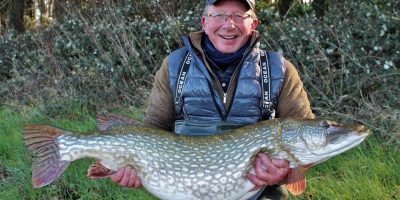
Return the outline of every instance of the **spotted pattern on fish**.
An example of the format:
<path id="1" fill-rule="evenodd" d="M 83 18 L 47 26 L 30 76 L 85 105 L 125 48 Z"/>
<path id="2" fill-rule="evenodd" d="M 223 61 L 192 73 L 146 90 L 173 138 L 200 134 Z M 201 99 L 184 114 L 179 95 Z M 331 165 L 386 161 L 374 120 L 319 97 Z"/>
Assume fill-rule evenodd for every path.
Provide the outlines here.
<path id="1" fill-rule="evenodd" d="M 368 135 L 366 130 L 357 126 L 344 127 L 338 126 L 326 127 L 315 121 L 283 120 L 273 120 L 248 126 L 223 134 L 208 136 L 185 136 L 172 134 L 166 131 L 145 127 L 140 127 L 125 125 L 97 134 L 76 134 L 49 126 L 34 125 L 25 127 L 24 141 L 26 145 L 39 158 L 34 161 L 33 179 L 35 187 L 40 187 L 48 184 L 55 180 L 66 168 L 70 162 L 82 158 L 89 157 L 98 159 L 105 168 L 107 173 L 112 173 L 125 166 L 130 165 L 136 169 L 144 187 L 156 196 L 162 199 L 245 199 L 251 192 L 254 186 L 246 177 L 247 173 L 252 170 L 255 157 L 259 151 L 266 153 L 272 158 L 289 160 L 292 167 L 312 164 L 329 158 L 353 147 L 361 142 Z M 329 136 L 336 140 L 341 139 L 339 145 L 329 143 Z M 317 155 L 319 151 L 325 152 L 329 150 L 328 154 Z M 42 146 L 48 147 L 44 151 Z"/>
<path id="2" fill-rule="evenodd" d="M 218 195 L 223 199 L 229 198 L 231 193 L 239 193 L 245 186 L 246 179 L 245 176 L 252 166 L 253 158 L 256 153 L 267 146 L 273 147 L 276 142 L 276 137 L 270 137 L 265 140 L 263 140 L 258 137 L 249 137 L 245 134 L 240 137 L 230 138 L 229 141 L 223 140 L 206 143 L 195 142 L 189 143 L 178 140 L 165 140 L 165 138 L 159 135 L 141 134 L 140 133 L 122 135 L 111 134 L 107 135 L 84 136 L 69 134 L 63 135 L 58 138 L 61 160 L 71 162 L 78 159 L 86 157 L 94 157 L 103 160 L 114 160 L 118 162 L 116 165 L 107 167 L 116 171 L 120 166 L 131 165 L 138 171 L 141 178 L 151 189 L 164 188 L 172 193 L 177 192 L 185 192 L 197 199 L 215 199 L 214 197 Z M 211 180 L 215 184 L 208 184 Z M 224 194 L 219 194 L 224 190 Z M 272 131 L 268 129 L 264 131 Z"/>

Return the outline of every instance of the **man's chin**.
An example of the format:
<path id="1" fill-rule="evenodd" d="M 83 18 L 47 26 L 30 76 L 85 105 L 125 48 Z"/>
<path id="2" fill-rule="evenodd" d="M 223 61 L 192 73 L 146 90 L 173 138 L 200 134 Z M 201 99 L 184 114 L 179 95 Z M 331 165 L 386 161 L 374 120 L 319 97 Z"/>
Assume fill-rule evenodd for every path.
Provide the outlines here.
<path id="1" fill-rule="evenodd" d="M 217 48 L 220 52 L 226 54 L 230 53 L 234 53 L 239 50 L 238 49 L 236 46 L 228 45 L 224 45 L 224 46 Z"/>

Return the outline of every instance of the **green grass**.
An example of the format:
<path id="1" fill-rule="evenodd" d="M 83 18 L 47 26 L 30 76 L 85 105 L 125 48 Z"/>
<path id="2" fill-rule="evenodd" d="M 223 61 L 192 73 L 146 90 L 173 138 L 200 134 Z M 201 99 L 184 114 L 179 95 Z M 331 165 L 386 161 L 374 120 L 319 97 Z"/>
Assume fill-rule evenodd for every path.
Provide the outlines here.
<path id="1" fill-rule="evenodd" d="M 81 132 L 94 131 L 96 126 L 94 118 L 79 109 L 73 110 L 70 115 L 64 115 L 55 119 L 51 119 L 42 114 L 40 109 L 20 109 L 16 111 L 8 108 L 0 107 L 0 199 L 4 200 L 23 199 L 122 199 L 141 199 L 145 200 L 156 199 L 143 189 L 138 190 L 124 188 L 112 183 L 109 179 L 93 180 L 86 177 L 86 170 L 93 160 L 85 159 L 74 162 L 58 180 L 51 185 L 38 189 L 33 188 L 31 182 L 31 160 L 23 145 L 21 132 L 24 124 L 35 123 L 42 123 L 51 124 L 71 130 Z M 378 199 L 400 199 L 400 157 L 395 147 L 387 143 L 383 143 L 379 137 L 373 136 L 368 138 L 366 142 L 354 149 L 312 168 L 307 174 L 307 189 L 305 193 L 297 197 L 291 196 L 291 199 Z M 139 115 L 135 114 L 135 118 Z"/>
<path id="2" fill-rule="evenodd" d="M 78 111 L 74 114 L 70 116 L 68 120 L 54 120 L 46 118 L 38 109 L 27 109 L 18 111 L 13 111 L 6 109 L 0 107 L 0 200 L 29 199 L 127 199 L 132 199 L 145 200 L 156 199 L 143 189 L 138 190 L 121 187 L 116 184 L 112 183 L 109 179 L 93 180 L 86 177 L 86 172 L 88 168 L 93 161 L 89 159 L 79 160 L 71 164 L 64 174 L 55 182 L 49 186 L 38 189 L 33 189 L 31 181 L 31 159 L 29 153 L 25 150 L 22 139 L 22 130 L 24 124 L 37 123 L 51 124 L 71 130 L 81 132 L 94 131 L 96 127 L 95 120 L 93 117 Z"/>

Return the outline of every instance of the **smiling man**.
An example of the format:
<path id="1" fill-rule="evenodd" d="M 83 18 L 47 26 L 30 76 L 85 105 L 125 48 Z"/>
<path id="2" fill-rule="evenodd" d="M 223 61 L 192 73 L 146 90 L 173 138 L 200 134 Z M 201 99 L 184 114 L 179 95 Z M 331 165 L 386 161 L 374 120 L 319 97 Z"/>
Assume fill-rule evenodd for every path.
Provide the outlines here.
<path id="1" fill-rule="evenodd" d="M 208 6 L 205 10 L 204 14 L 202 18 L 202 25 L 205 32 L 211 42 L 218 51 L 225 54 L 228 53 L 234 53 L 237 51 L 247 43 L 258 25 L 258 20 L 255 16 L 254 10 L 250 9 L 244 7 L 243 2 L 237 1 L 222 1 L 212 6 Z"/>
<path id="2" fill-rule="evenodd" d="M 225 131 L 276 117 L 314 118 L 307 95 L 297 72 L 293 65 L 276 52 L 265 52 L 259 48 L 261 39 L 256 29 L 259 23 L 255 10 L 255 0 L 208 0 L 201 20 L 203 31 L 193 33 L 183 38 L 184 47 L 172 52 L 163 62 L 162 66 L 156 74 L 150 97 L 146 116 L 144 122 L 151 126 L 173 131 L 177 134 L 192 135 L 200 135 L 219 134 Z M 253 170 L 247 174 L 247 178 L 254 183 L 255 189 L 265 188 L 249 199 L 287 199 L 287 193 L 284 187 L 278 185 L 286 178 L 288 171 L 288 163 L 284 160 L 271 160 L 267 155 L 259 153 L 255 161 Z M 139 188 L 141 184 L 140 179 L 132 168 L 126 166 L 110 178 L 122 186 Z"/>

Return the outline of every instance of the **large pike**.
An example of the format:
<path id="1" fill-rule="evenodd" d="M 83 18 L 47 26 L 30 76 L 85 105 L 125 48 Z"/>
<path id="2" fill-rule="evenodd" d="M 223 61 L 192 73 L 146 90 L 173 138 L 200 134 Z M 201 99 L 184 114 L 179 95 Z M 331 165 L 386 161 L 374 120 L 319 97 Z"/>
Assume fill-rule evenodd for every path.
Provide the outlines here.
<path id="1" fill-rule="evenodd" d="M 287 187 L 294 195 L 301 194 L 306 189 L 304 169 L 319 163 L 350 149 L 361 143 L 370 132 L 363 125 L 342 125 L 324 120 L 310 120 L 278 119 L 261 122 L 221 134 L 209 136 L 184 136 L 157 129 L 139 125 L 127 125 L 125 119 L 111 117 L 101 122 L 107 125 L 107 130 L 97 134 L 77 134 L 47 125 L 25 125 L 24 136 L 25 144 L 35 157 L 33 164 L 33 173 L 32 177 L 34 187 L 41 187 L 49 184 L 59 177 L 72 161 L 87 157 L 99 159 L 88 171 L 88 176 L 94 178 L 106 177 L 116 172 L 119 168 L 129 165 L 136 169 L 144 187 L 154 195 L 162 199 L 227 199 L 231 200 L 240 199 L 247 199 L 258 191 L 253 191 L 254 185 L 246 178 L 246 174 L 253 170 L 253 162 L 256 154 L 260 152 L 267 153 L 271 158 L 288 160 L 291 169 L 285 182 Z"/>

